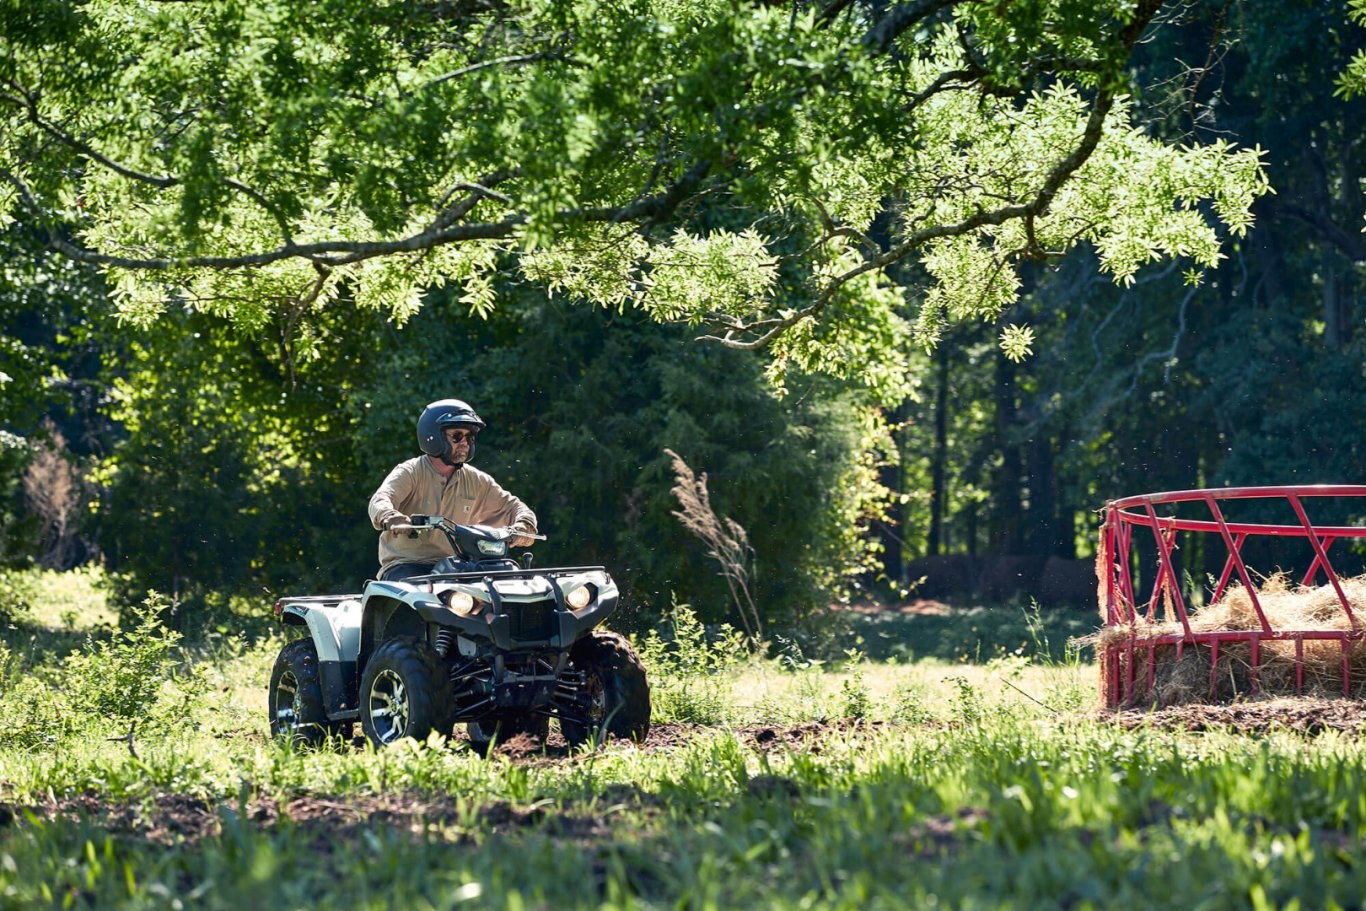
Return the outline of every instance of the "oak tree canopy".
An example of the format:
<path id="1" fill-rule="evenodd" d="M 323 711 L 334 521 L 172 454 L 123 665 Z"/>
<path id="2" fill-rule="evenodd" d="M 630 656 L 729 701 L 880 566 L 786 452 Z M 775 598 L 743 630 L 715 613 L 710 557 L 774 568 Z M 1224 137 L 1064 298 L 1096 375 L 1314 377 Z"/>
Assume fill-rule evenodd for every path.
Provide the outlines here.
<path id="1" fill-rule="evenodd" d="M 788 364 L 854 377 L 885 391 L 898 386 L 897 350 L 935 341 L 947 320 L 997 316 L 1016 299 L 1020 264 L 1091 244 L 1103 269 L 1122 282 L 1156 258 L 1186 258 L 1193 271 L 1218 263 L 1221 237 L 1247 229 L 1252 201 L 1268 187 L 1257 152 L 1218 142 L 1173 146 L 1149 136 L 1131 98 L 1130 54 L 1165 15 L 1161 0 L 949 0 L 782 2 L 730 0 L 122 0 L 4 0 L 4 41 L 0 45 L 0 219 L 47 225 L 51 244 L 69 257 L 106 268 L 126 318 L 151 325 L 172 304 L 221 314 L 250 329 L 284 313 L 305 332 L 311 310 L 347 302 L 403 320 L 420 308 L 424 288 L 456 282 L 472 311 L 496 307 L 494 276 L 514 274 L 599 306 L 642 308 L 732 346 L 770 349 L 779 375 Z M 1002 341 L 1017 356 L 1029 345 L 1028 330 L 1007 330 Z"/>

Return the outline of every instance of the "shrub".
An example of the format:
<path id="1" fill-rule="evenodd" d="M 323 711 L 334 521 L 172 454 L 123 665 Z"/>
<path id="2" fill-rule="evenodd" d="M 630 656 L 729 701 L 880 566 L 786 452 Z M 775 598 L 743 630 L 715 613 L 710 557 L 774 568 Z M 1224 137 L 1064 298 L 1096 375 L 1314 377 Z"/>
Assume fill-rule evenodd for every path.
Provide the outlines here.
<path id="1" fill-rule="evenodd" d="M 705 628 L 689 605 L 675 603 L 666 614 L 664 626 L 673 634 L 666 640 L 657 629 L 652 629 L 637 648 L 650 676 L 654 717 L 660 721 L 678 721 L 702 724 L 714 724 L 725 720 L 729 712 L 729 687 L 723 673 L 750 658 L 744 635 L 728 625 L 722 625 L 715 637 L 709 637 Z"/>
<path id="2" fill-rule="evenodd" d="M 133 624 L 104 641 L 88 635 L 82 649 L 66 656 L 52 674 L 19 677 L 0 699 L 0 740 L 31 747 L 55 742 L 67 736 L 107 730 L 113 724 L 144 722 L 154 730 L 169 730 L 186 724 L 195 701 L 203 694 L 203 678 L 183 666 L 179 632 L 165 628 L 160 617 L 166 599 L 153 591 L 132 614 Z"/>
<path id="3" fill-rule="evenodd" d="M 22 619 L 31 611 L 37 595 L 37 588 L 33 574 L 29 572 L 0 568 L 0 626 L 6 626 L 16 620 Z"/>
<path id="4" fill-rule="evenodd" d="M 891 720 L 901 724 L 917 726 L 929 724 L 936 720 L 934 712 L 929 708 L 932 698 L 928 688 L 922 683 L 915 681 L 904 681 L 893 691 L 891 698 Z"/>
<path id="5" fill-rule="evenodd" d="M 849 649 L 846 653 L 847 659 L 846 668 L 850 675 L 841 682 L 842 711 L 845 717 L 857 719 L 865 719 L 869 717 L 872 707 L 871 695 L 865 680 L 863 670 L 864 657 L 858 649 Z"/>

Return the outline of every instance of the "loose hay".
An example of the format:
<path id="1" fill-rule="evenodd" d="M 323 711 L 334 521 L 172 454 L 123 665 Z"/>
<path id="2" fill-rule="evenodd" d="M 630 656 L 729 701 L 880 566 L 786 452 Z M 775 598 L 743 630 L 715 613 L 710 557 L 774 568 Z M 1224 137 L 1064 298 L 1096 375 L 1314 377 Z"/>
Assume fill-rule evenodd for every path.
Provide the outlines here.
<path id="1" fill-rule="evenodd" d="M 1250 642 L 1221 642 L 1218 669 L 1211 682 L 1211 646 L 1186 642 L 1180 647 L 1168 644 L 1150 647 L 1144 643 L 1156 637 L 1185 632 L 1181 624 L 1170 619 L 1164 621 L 1111 626 L 1079 642 L 1094 645 L 1100 654 L 1109 650 L 1112 660 L 1127 661 L 1129 652 L 1120 646 L 1133 641 L 1133 689 L 1123 707 L 1163 707 L 1206 702 L 1226 703 L 1257 696 L 1266 698 L 1297 695 L 1295 640 L 1261 641 L 1255 688 Z M 1278 572 L 1257 588 L 1257 597 L 1270 628 L 1279 631 L 1351 630 L 1352 624 L 1333 586 L 1302 587 Z M 1343 644 L 1338 640 L 1303 640 L 1303 696 L 1342 697 Z M 1240 585 L 1233 585 L 1218 603 L 1189 613 L 1189 625 L 1193 632 L 1261 630 L 1261 624 L 1248 592 Z M 1366 698 L 1366 640 L 1349 641 L 1347 655 L 1352 697 Z M 1366 626 L 1366 579 L 1365 575 L 1340 580 L 1342 591 L 1361 625 Z"/>

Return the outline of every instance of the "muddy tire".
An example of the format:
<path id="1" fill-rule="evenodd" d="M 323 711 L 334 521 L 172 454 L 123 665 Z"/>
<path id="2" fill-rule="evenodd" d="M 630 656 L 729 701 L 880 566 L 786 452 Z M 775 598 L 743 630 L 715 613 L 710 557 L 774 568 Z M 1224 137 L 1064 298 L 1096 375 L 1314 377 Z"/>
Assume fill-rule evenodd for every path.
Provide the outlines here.
<path id="1" fill-rule="evenodd" d="M 360 685 L 360 717 L 364 734 L 377 747 L 386 746 L 404 737 L 424 741 L 433 730 L 449 734 L 449 682 L 436 654 L 424 641 L 411 637 L 396 637 L 381 644 L 367 663 Z"/>
<path id="2" fill-rule="evenodd" d="M 517 736 L 526 734 L 544 744 L 549 734 L 549 717 L 536 713 L 529 713 L 520 716 L 474 721 L 467 723 L 467 731 L 472 748 L 481 754 L 486 754 L 494 743 L 505 743 Z"/>
<path id="3" fill-rule="evenodd" d="M 581 707 L 586 713 L 588 724 L 561 717 L 561 730 L 567 742 L 573 747 L 594 740 L 617 738 L 643 742 L 649 734 L 651 712 L 650 689 L 644 666 L 628 641 L 620 635 L 602 630 L 596 630 L 574 645 L 570 653 L 571 665 L 585 674 L 586 693 Z"/>
<path id="4" fill-rule="evenodd" d="M 331 736 L 348 732 L 351 725 L 328 722 L 322 696 L 316 647 L 311 637 L 288 643 L 281 651 L 274 666 L 268 690 L 268 709 L 271 735 L 302 746 L 319 746 Z"/>

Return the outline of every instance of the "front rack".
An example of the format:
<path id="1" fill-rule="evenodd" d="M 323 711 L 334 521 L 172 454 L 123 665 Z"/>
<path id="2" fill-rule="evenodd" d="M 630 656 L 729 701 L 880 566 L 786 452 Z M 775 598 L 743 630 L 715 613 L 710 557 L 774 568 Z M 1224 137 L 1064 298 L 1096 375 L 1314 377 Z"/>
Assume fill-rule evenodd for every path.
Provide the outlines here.
<path id="1" fill-rule="evenodd" d="M 594 571 L 606 572 L 605 566 L 583 566 L 581 567 L 565 567 L 506 570 L 478 570 L 453 573 L 430 574 L 410 577 L 401 581 L 409 583 L 430 583 L 440 581 L 482 581 L 486 579 L 512 579 L 550 576 L 554 577 Z"/>

